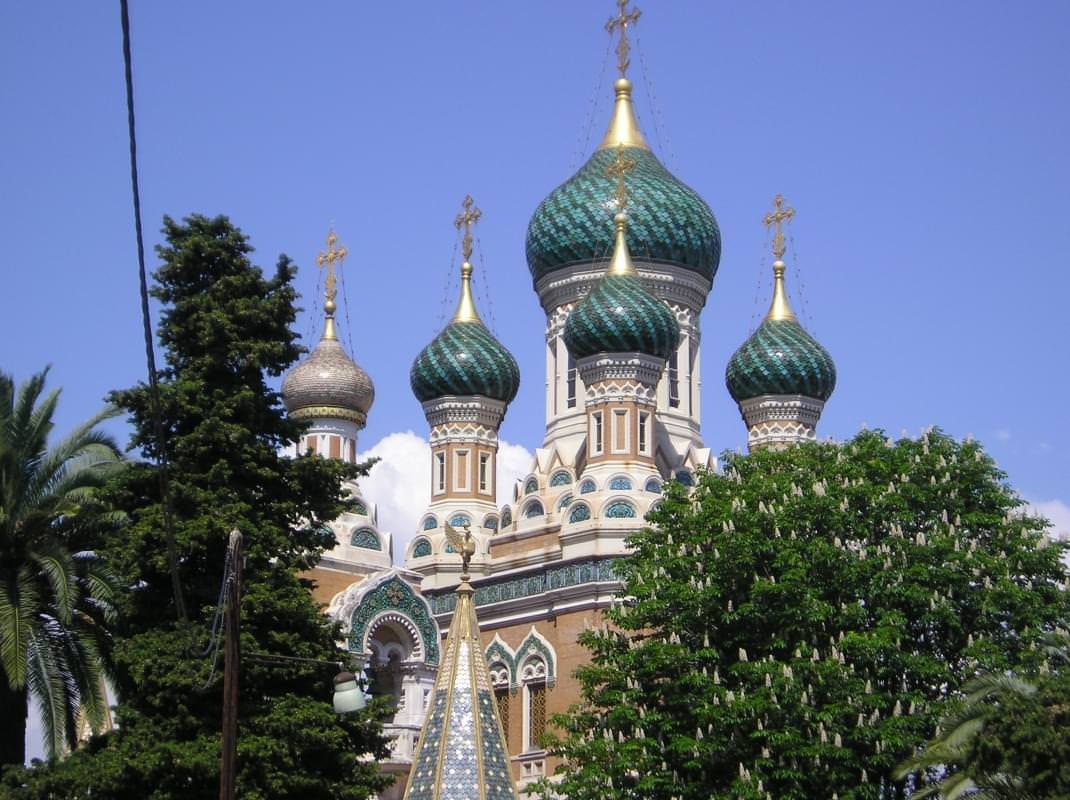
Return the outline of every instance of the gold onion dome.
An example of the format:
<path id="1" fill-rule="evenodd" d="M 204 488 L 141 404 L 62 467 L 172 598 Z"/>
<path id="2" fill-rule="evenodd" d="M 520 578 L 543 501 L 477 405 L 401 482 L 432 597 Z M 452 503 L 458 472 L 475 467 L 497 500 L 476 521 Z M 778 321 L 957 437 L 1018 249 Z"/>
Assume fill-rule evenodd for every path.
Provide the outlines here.
<path id="1" fill-rule="evenodd" d="M 328 268 L 326 297 L 324 308 L 326 316 L 322 337 L 311 353 L 286 375 L 282 387 L 283 403 L 292 419 L 307 419 L 330 417 L 344 419 L 363 425 L 374 400 L 374 386 L 368 374 L 348 356 L 337 337 L 334 315 L 336 309 L 334 265 L 346 256 L 345 248 L 334 249 L 336 238 L 332 231 L 328 238 L 328 251 L 320 256 L 319 264 Z"/>

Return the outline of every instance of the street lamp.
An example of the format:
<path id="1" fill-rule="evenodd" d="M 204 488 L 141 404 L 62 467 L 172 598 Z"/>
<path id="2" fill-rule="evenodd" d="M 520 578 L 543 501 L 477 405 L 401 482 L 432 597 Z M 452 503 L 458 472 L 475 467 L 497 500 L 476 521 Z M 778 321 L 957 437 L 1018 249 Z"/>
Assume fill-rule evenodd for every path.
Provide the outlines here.
<path id="1" fill-rule="evenodd" d="M 366 705 L 366 699 L 363 691 L 358 683 L 356 676 L 350 672 L 344 671 L 338 673 L 334 679 L 333 707 L 336 714 L 342 715 L 362 710 Z"/>

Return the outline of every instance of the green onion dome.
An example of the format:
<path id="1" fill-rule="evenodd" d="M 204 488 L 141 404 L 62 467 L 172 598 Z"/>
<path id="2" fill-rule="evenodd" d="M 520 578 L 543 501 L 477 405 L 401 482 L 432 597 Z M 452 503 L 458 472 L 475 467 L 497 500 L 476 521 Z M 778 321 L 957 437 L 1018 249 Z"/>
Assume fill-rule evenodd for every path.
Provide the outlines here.
<path id="1" fill-rule="evenodd" d="M 720 231 L 711 209 L 696 192 L 672 175 L 651 152 L 639 132 L 631 108 L 631 84 L 625 79 L 617 80 L 617 103 L 612 124 L 604 142 L 579 171 L 542 201 L 534 213 L 527 230 L 526 253 L 529 269 L 535 281 L 557 270 L 573 264 L 603 258 L 612 246 L 612 232 L 603 224 L 607 210 L 613 208 L 614 182 L 605 172 L 620 147 L 638 163 L 629 177 L 628 242 L 632 255 L 643 260 L 668 263 L 693 271 L 712 281 L 718 268 L 721 249 Z"/>
<path id="2" fill-rule="evenodd" d="M 788 304 L 784 284 L 784 263 L 778 260 L 774 265 L 775 283 L 773 303 L 766 317 L 758 328 L 730 358 L 726 371 L 726 385 L 733 399 L 739 402 L 764 395 L 799 395 L 826 401 L 833 392 L 836 382 L 835 365 L 829 353 L 800 325 Z"/>
<path id="3" fill-rule="evenodd" d="M 282 387 L 282 397 L 289 416 L 296 419 L 310 419 L 320 417 L 334 417 L 351 420 L 363 425 L 374 399 L 374 387 L 368 374 L 348 356 L 336 336 L 333 315 L 333 303 L 329 303 L 330 307 L 321 340 L 309 355 L 285 376 Z"/>
<path id="4" fill-rule="evenodd" d="M 564 328 L 564 342 L 572 356 L 577 359 L 600 353 L 636 352 L 667 359 L 678 344 L 680 335 L 678 322 L 668 306 L 648 291 L 632 265 L 627 244 L 627 217 L 623 214 L 616 214 L 616 240 L 612 261 L 607 272 L 587 295 L 570 313 Z"/>
<path id="5" fill-rule="evenodd" d="M 476 313 L 470 287 L 471 265 L 466 261 L 462 266 L 462 286 L 461 299 L 453 319 L 415 359 L 410 372 L 410 384 L 414 395 L 422 402 L 451 395 L 480 395 L 507 403 L 511 402 L 517 394 L 520 380 L 519 367 L 514 357 L 489 331 Z"/>

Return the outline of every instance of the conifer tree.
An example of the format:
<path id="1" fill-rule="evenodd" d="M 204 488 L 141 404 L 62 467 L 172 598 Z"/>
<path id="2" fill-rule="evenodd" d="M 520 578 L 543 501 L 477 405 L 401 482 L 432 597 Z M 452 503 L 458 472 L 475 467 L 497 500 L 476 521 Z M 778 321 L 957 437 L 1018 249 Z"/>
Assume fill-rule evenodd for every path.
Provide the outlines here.
<path id="1" fill-rule="evenodd" d="M 932 431 L 916 439 L 889 440 L 879 432 L 865 432 L 842 444 L 815 444 L 725 457 L 722 472 L 703 475 L 693 493 L 674 483 L 648 519 L 654 525 L 631 538 L 634 555 L 619 564 L 626 599 L 608 614 L 608 625 L 581 635 L 593 661 L 578 671 L 583 702 L 556 721 L 562 731 L 556 750 L 567 759 L 558 791 L 574 800 L 614 798 L 742 798 L 788 800 L 905 798 L 913 787 L 892 777 L 896 766 L 933 736 L 945 699 L 982 671 L 1036 666 L 1038 641 L 1068 619 L 1065 547 L 1048 541 L 1042 520 L 1022 513 L 1022 504 L 981 446 Z"/>
<path id="2" fill-rule="evenodd" d="M 158 333 L 167 365 L 160 375 L 161 406 L 169 457 L 175 545 L 189 622 L 177 621 L 155 467 L 146 462 L 129 469 L 112 488 L 113 500 L 130 514 L 132 524 L 103 548 L 129 590 L 122 605 L 124 626 L 115 649 L 119 729 L 58 767 L 17 776 L 25 798 L 91 792 L 94 798 L 213 798 L 219 793 L 221 669 L 214 668 L 211 627 L 220 592 L 228 534 L 234 527 L 243 532 L 246 558 L 241 612 L 243 665 L 239 714 L 238 795 L 244 798 L 363 798 L 383 787 L 374 758 L 385 755 L 385 742 L 371 712 L 347 720 L 335 717 L 330 703 L 334 670 L 330 665 L 264 665 L 247 656 L 258 653 L 340 662 L 346 656 L 335 645 L 337 631 L 317 606 L 299 573 L 313 565 L 334 537 L 324 525 L 344 509 L 342 480 L 359 475 L 359 468 L 317 456 L 282 457 L 280 447 L 299 438 L 300 426 L 287 418 L 267 379 L 281 375 L 302 352 L 291 329 L 295 319 L 294 265 L 283 255 L 270 279 L 249 261 L 252 249 L 244 235 L 225 218 L 193 215 L 180 224 L 166 217 L 153 294 L 163 307 Z M 129 413 L 134 426 L 133 444 L 149 457 L 157 455 L 147 386 L 112 393 L 111 401 Z"/>

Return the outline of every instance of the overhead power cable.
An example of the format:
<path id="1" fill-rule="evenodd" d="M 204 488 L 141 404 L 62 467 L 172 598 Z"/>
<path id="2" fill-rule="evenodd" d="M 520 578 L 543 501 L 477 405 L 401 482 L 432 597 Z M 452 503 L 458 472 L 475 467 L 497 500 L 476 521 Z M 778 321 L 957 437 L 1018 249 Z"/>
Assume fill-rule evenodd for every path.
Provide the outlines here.
<path id="1" fill-rule="evenodd" d="M 161 417 L 160 396 L 154 353 L 146 274 L 137 158 L 128 0 L 120 0 L 127 112 L 133 205 L 139 272 L 141 309 L 150 394 L 150 406 L 153 422 L 158 466 L 157 470 L 163 515 L 164 531 L 175 606 L 178 618 L 184 622 L 187 618 L 180 579 L 173 527 L 166 441 Z"/>

